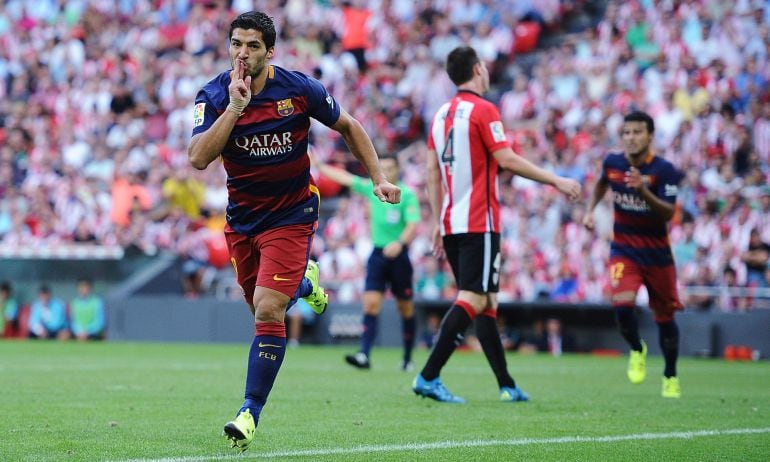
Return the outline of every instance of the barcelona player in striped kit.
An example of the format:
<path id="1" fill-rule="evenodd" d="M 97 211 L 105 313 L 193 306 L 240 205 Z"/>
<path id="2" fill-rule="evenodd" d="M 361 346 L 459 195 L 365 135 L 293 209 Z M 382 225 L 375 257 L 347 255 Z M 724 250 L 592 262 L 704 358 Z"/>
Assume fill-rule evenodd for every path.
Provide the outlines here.
<path id="1" fill-rule="evenodd" d="M 439 258 L 447 257 L 459 289 L 456 299 L 442 321 L 437 340 L 425 366 L 413 381 L 413 391 L 418 395 L 442 402 L 461 403 L 465 401 L 447 390 L 438 376 L 468 327 L 475 318 L 477 336 L 498 383 L 501 400 L 509 402 L 528 401 L 528 395 L 519 388 L 508 372 L 505 356 L 496 323 L 500 262 L 500 208 L 498 186 L 498 169 L 503 168 L 540 183 L 552 185 L 572 200 L 578 199 L 581 191 L 579 183 L 574 180 L 558 176 L 535 165 L 512 151 L 505 135 L 499 112 L 496 107 L 480 95 L 489 90 L 489 72 L 472 47 L 463 46 L 455 49 L 447 56 L 446 71 L 458 88 L 457 94 L 440 108 L 432 121 L 428 142 L 429 151 L 427 157 L 429 199 L 436 226 L 434 237 L 434 255 Z"/>
<path id="2" fill-rule="evenodd" d="M 225 433 L 235 447 L 245 450 L 253 439 L 260 414 L 282 363 L 286 347 L 285 312 L 298 297 L 304 298 L 318 314 L 323 313 L 327 304 L 327 296 L 319 285 L 317 265 L 308 258 L 318 219 L 319 193 L 311 178 L 309 158 L 307 152 L 310 123 L 313 118 L 339 132 L 352 153 L 365 167 L 372 180 L 374 195 L 384 202 L 396 203 L 400 202 L 400 189 L 386 180 L 371 140 L 359 123 L 341 108 L 320 82 L 302 73 L 287 70 L 268 64 L 274 53 L 276 33 L 272 19 L 261 11 L 240 14 L 231 24 L 229 32 L 229 53 L 233 70 L 221 73 L 203 87 L 196 97 L 193 134 L 187 155 L 193 168 L 203 169 L 220 156 L 226 172 L 229 201 L 226 212 L 225 234 L 232 263 L 245 298 L 255 316 L 255 334 L 249 354 L 244 402 L 233 420 L 225 425 Z"/>
<path id="3" fill-rule="evenodd" d="M 647 113 L 636 111 L 625 116 L 622 131 L 623 152 L 607 154 L 603 162 L 602 173 L 595 186 L 583 223 L 589 230 L 594 228 L 593 211 L 608 189 L 612 189 L 614 206 L 614 224 L 610 255 L 611 296 L 620 332 L 629 344 L 631 349 L 627 373 L 629 380 L 635 384 L 642 383 L 646 376 L 646 364 L 647 346 L 640 337 L 634 308 L 637 292 L 643 283 L 649 292 L 650 306 L 659 330 L 659 342 L 665 361 L 662 385 L 662 397 L 679 399 L 681 391 L 676 368 L 678 355 L 679 331 L 674 316 L 682 307 L 677 291 L 675 267 L 668 235 L 667 223 L 674 215 L 679 183 L 683 176 L 671 163 L 652 152 L 651 145 L 654 134 L 654 122 Z"/>

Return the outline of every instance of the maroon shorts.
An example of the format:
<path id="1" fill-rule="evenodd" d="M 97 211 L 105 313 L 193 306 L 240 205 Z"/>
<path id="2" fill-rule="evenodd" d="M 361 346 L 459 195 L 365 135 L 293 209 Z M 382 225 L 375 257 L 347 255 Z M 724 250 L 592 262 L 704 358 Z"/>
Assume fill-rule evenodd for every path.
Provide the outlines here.
<path id="1" fill-rule="evenodd" d="M 293 298 L 305 272 L 317 223 L 291 225 L 270 229 L 252 238 L 232 231 L 229 226 L 225 226 L 225 235 L 232 264 L 236 273 L 237 280 L 243 291 L 244 297 L 249 305 L 253 305 L 255 286 L 270 288 Z"/>
<path id="2" fill-rule="evenodd" d="M 617 301 L 617 298 L 627 299 L 623 295 L 633 294 L 633 299 L 643 283 L 649 293 L 650 307 L 654 314 L 655 322 L 664 322 L 672 320 L 676 311 L 682 310 L 683 306 L 678 296 L 676 274 L 674 265 L 660 266 L 642 266 L 630 259 L 622 257 L 611 257 L 610 262 L 611 293 L 614 306 L 627 306 L 628 303 Z"/>

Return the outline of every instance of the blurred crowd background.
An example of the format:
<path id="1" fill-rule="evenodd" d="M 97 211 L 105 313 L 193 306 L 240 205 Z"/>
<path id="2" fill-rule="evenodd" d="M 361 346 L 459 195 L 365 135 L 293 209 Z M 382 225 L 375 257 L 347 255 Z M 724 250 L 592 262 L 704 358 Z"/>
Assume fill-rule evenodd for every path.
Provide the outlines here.
<path id="1" fill-rule="evenodd" d="M 442 67 L 447 53 L 459 44 L 471 44 L 490 68 L 492 88 L 487 97 L 498 104 L 513 148 L 520 155 L 583 184 L 587 197 L 576 205 L 565 202 L 555 190 L 506 174 L 501 177 L 503 212 L 501 299 L 599 303 L 607 301 L 608 283 L 606 268 L 612 219 L 610 197 L 597 209 L 598 233 L 589 233 L 580 225 L 585 206 L 605 153 L 618 149 L 623 114 L 635 108 L 649 112 L 656 121 L 655 151 L 687 173 L 680 189 L 680 208 L 669 231 L 686 305 L 694 309 L 745 310 L 767 302 L 753 289 L 770 287 L 767 253 L 770 247 L 770 2 L 763 0 L 504 1 L 500 0 L 265 0 L 118 0 L 10 0 L 0 3 L 0 248 L 12 251 L 27 248 L 137 249 L 146 254 L 173 253 L 188 262 L 181 290 L 194 297 L 211 285 L 201 283 L 208 268 L 223 282 L 229 269 L 220 238 L 227 201 L 224 170 L 215 163 L 202 173 L 188 166 L 186 150 L 191 131 L 196 90 L 229 66 L 226 31 L 237 13 L 258 8 L 274 17 L 279 34 L 273 64 L 317 76 L 345 109 L 361 121 L 380 152 L 398 155 L 404 181 L 420 195 L 424 218 L 410 251 L 416 266 L 416 297 L 424 299 L 452 298 L 451 272 L 430 256 L 431 223 L 424 185 L 425 134 L 435 110 L 455 92 Z M 324 198 L 320 230 L 313 251 L 335 300 L 351 303 L 360 300 L 366 259 L 371 249 L 365 200 L 316 175 Z M 316 123 L 312 135 L 313 150 L 321 160 L 363 174 L 337 134 Z"/>

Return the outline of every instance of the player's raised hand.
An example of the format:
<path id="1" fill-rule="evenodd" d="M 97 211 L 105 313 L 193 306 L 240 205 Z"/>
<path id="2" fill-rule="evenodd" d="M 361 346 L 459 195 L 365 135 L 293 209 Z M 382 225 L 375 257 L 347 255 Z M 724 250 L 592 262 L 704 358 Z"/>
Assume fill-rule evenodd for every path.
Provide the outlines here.
<path id="1" fill-rule="evenodd" d="M 638 189 L 645 185 L 644 179 L 640 172 L 638 168 L 632 166 L 625 174 L 624 180 L 627 186 L 634 189 Z"/>
<path id="2" fill-rule="evenodd" d="M 400 203 L 401 197 L 401 191 L 399 187 L 387 181 L 382 182 L 374 186 L 374 194 L 383 202 L 387 202 L 393 204 Z"/>
<path id="3" fill-rule="evenodd" d="M 230 102 L 227 109 L 240 115 L 242 114 L 251 99 L 251 76 L 244 77 L 245 67 L 242 61 L 235 60 L 233 69 L 230 74 L 231 81 L 228 87 L 228 91 Z"/>
<path id="4" fill-rule="evenodd" d="M 579 182 L 576 181 L 576 180 L 564 177 L 559 177 L 555 183 L 555 187 L 561 192 L 566 195 L 569 200 L 574 202 L 580 198 L 582 188 Z"/>

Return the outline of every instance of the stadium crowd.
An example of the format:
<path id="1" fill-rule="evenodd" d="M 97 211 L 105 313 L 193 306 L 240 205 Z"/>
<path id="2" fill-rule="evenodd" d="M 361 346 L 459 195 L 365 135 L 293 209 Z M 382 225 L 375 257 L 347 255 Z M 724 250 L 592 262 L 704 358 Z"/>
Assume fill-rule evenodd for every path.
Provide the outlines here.
<path id="1" fill-rule="evenodd" d="M 381 153 L 397 153 L 405 182 L 421 194 L 423 221 L 410 251 L 415 263 L 418 298 L 449 298 L 452 290 L 449 274 L 430 257 L 429 211 L 424 188 L 425 132 L 437 107 L 455 91 L 442 66 L 447 53 L 460 43 L 470 43 L 487 62 L 492 78 L 491 99 L 498 103 L 514 150 L 541 165 L 591 186 L 606 152 L 618 148 L 622 115 L 635 107 L 647 111 L 656 119 L 656 151 L 687 174 L 680 187 L 681 206 L 670 232 L 682 287 L 769 287 L 770 209 L 770 1 L 737 0 L 730 5 L 714 0 L 551 1 L 273 0 L 172 0 L 43 0 L 32 2 L 9 0 L 0 4 L 0 247 L 53 246 L 71 243 L 134 246 L 149 254 L 167 250 L 204 266 L 220 238 L 227 198 L 223 168 L 196 171 L 188 166 L 186 150 L 191 131 L 195 91 L 228 65 L 225 31 L 236 13 L 256 8 L 273 15 L 280 35 L 274 64 L 316 75 L 348 111 L 362 122 Z M 503 176 L 500 186 L 504 209 L 500 299 L 605 302 L 612 205 L 608 200 L 597 209 L 598 234 L 590 233 L 580 226 L 586 201 L 570 206 L 554 191 L 516 177 Z M 323 178 L 316 178 L 329 205 L 313 249 L 325 279 L 339 301 L 360 300 L 366 258 L 371 249 L 363 199 L 348 195 Z M 757 304 L 748 292 L 686 291 L 685 305 L 707 309 L 742 310 Z M 352 165 L 352 157 L 332 131 L 315 124 L 312 141 L 315 154 L 328 163 Z"/>

